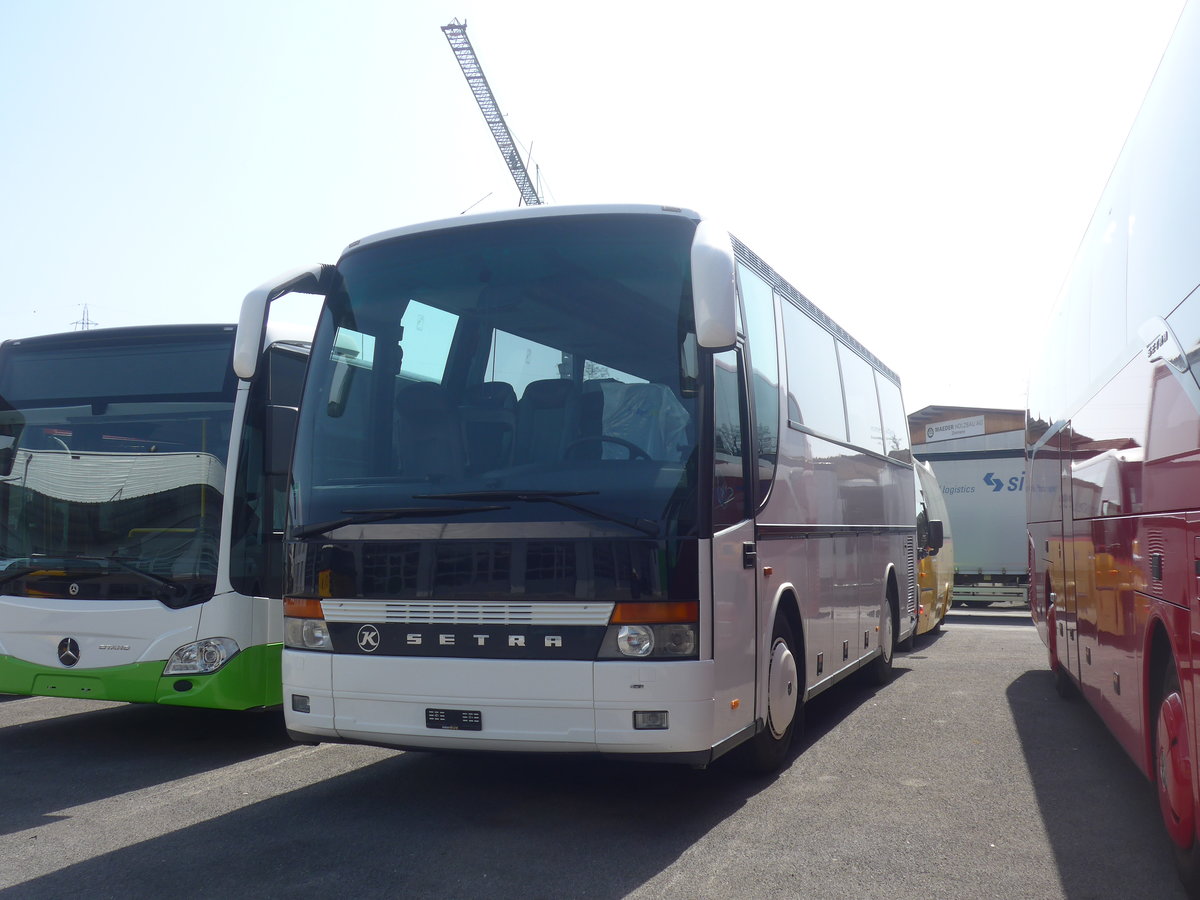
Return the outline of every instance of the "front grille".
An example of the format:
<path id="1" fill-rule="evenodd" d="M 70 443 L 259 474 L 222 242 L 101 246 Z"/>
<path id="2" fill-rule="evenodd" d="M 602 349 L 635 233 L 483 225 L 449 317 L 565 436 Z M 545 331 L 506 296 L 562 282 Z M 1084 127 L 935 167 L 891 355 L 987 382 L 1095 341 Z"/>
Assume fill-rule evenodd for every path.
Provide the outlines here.
<path id="1" fill-rule="evenodd" d="M 527 602 L 485 601 L 475 602 L 451 601 L 374 601 L 324 600 L 321 607 L 328 622 L 488 625 L 607 625 L 613 610 L 613 603 Z"/>

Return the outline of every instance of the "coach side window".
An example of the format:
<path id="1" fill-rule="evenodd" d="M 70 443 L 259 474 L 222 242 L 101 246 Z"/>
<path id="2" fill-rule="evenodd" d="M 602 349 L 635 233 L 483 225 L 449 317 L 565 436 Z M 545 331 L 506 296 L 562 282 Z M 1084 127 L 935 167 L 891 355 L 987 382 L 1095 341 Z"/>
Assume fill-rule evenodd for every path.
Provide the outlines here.
<path id="1" fill-rule="evenodd" d="M 910 461 L 908 428 L 900 388 L 877 370 L 874 374 L 878 392 L 883 428 L 883 436 L 886 454 L 892 458 Z"/>
<path id="2" fill-rule="evenodd" d="M 841 365 L 850 443 L 877 453 L 884 452 L 883 436 L 878 399 L 872 368 L 869 363 L 845 345 L 839 343 L 838 350 Z"/>
<path id="3" fill-rule="evenodd" d="M 788 391 L 788 417 L 791 423 L 841 441 L 846 440 L 846 420 L 839 383 L 839 369 L 833 336 L 790 302 L 782 305 L 785 338 Z"/>

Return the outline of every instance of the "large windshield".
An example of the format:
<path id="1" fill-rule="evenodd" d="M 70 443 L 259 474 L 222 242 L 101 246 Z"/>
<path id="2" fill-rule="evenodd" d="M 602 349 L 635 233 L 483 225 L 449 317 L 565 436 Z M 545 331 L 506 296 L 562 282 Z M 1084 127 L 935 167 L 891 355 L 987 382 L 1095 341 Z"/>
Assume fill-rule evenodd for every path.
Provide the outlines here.
<path id="1" fill-rule="evenodd" d="M 374 520 L 458 522 L 586 522 L 592 527 L 658 536 L 690 534 L 695 524 L 697 368 L 689 273 L 694 222 L 679 215 L 596 214 L 514 220 L 398 237 L 352 250 L 339 264 L 344 290 L 329 298 L 317 330 L 297 440 L 293 534 L 316 533 L 333 523 Z"/>
<path id="2" fill-rule="evenodd" d="M 211 596 L 215 581 L 224 478 L 236 384 L 231 367 L 233 327 L 208 326 L 86 332 L 7 342 L 0 351 L 0 432 L 13 437 L 0 480 L 0 592 L 58 596 L 56 574 L 72 597 L 106 599 L 159 596 L 175 604 Z"/>

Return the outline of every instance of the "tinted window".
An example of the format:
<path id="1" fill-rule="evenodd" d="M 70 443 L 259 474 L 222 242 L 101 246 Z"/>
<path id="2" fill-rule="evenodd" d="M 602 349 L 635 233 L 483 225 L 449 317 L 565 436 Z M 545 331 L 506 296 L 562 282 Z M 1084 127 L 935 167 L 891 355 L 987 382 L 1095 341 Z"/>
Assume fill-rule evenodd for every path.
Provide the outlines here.
<path id="1" fill-rule="evenodd" d="M 841 363 L 848 422 L 849 441 L 854 445 L 877 452 L 884 452 L 883 435 L 873 369 L 867 362 L 844 345 L 838 344 L 838 352 Z"/>
<path id="2" fill-rule="evenodd" d="M 779 369 L 773 292 L 769 284 L 747 267 L 739 264 L 738 271 L 744 307 L 752 370 L 752 399 L 755 416 L 755 432 L 760 478 L 759 497 L 765 498 L 773 476 L 779 436 Z"/>
<path id="3" fill-rule="evenodd" d="M 907 419 L 905 415 L 900 388 L 877 370 L 875 376 L 880 404 L 885 450 L 888 455 L 908 459 L 909 437 Z"/>
<path id="4" fill-rule="evenodd" d="M 339 519 L 348 510 L 401 508 L 410 522 L 426 506 L 445 522 L 447 504 L 425 495 L 517 490 L 522 499 L 467 506 L 455 522 L 608 522 L 646 531 L 666 517 L 694 528 L 698 459 L 695 454 L 698 421 L 689 255 L 696 222 L 676 215 L 595 215 L 520 218 L 411 234 L 355 247 L 338 264 L 343 290 L 329 297 L 317 329 L 297 435 L 294 525 Z M 370 368 L 356 366 L 335 352 L 347 330 L 362 334 L 361 346 L 370 346 Z M 582 491 L 579 511 L 563 503 L 523 500 L 531 492 Z"/>
<path id="5" fill-rule="evenodd" d="M 833 336 L 790 302 L 782 305 L 788 378 L 788 416 L 791 421 L 838 440 L 846 440 L 845 414 L 840 387 L 838 362 Z"/>
<path id="6" fill-rule="evenodd" d="M 571 374 L 570 358 L 560 350 L 498 329 L 494 332 L 486 372 L 486 381 L 507 383 L 512 386 L 517 399 L 524 395 L 526 386 L 535 381 L 568 378 Z"/>
<path id="7" fill-rule="evenodd" d="M 216 334 L 153 335 L 85 340 L 64 340 L 59 343 L 31 340 L 7 345 L 0 368 L 0 394 L 14 409 L 30 404 L 47 405 L 69 400 L 117 400 L 167 396 L 177 399 L 231 397 L 234 385 L 231 364 L 233 331 Z"/>
<path id="8" fill-rule="evenodd" d="M 748 515 L 745 485 L 744 431 L 746 416 L 741 388 L 740 355 L 734 350 L 714 355 L 714 448 L 713 525 L 715 530 L 743 521 Z"/>

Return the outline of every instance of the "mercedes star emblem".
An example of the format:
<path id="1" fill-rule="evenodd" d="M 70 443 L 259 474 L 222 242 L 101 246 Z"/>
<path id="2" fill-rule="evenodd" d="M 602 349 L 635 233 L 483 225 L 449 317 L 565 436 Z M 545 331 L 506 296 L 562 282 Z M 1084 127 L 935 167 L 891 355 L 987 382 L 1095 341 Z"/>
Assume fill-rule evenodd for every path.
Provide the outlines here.
<path id="1" fill-rule="evenodd" d="M 80 647 L 76 640 L 68 637 L 61 640 L 58 645 L 57 651 L 60 662 L 66 667 L 73 667 L 79 662 L 80 656 Z"/>

